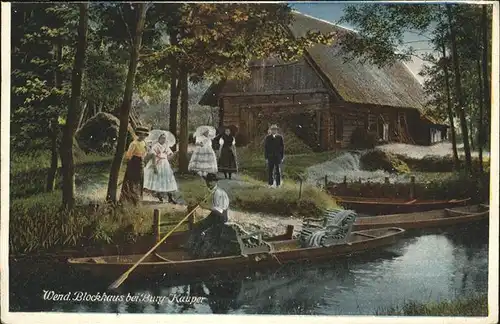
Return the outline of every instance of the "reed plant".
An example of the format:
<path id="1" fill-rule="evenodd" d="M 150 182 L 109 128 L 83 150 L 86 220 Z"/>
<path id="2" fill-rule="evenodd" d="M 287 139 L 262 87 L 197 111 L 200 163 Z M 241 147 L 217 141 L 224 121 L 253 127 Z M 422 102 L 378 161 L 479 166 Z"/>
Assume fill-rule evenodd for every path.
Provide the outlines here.
<path id="1" fill-rule="evenodd" d="M 10 253 L 14 255 L 46 252 L 68 248 L 72 248 L 80 246 L 96 246 L 104 244 L 118 244 L 133 239 L 138 236 L 151 233 L 153 209 L 147 206 L 134 206 L 112 207 L 105 204 L 101 205 L 78 205 L 71 213 L 60 209 L 60 190 L 52 193 L 44 193 L 25 198 L 14 199 L 11 203 L 9 217 L 9 243 Z M 169 219 L 174 220 L 181 219 L 181 211 L 172 211 L 162 215 L 162 221 Z"/>

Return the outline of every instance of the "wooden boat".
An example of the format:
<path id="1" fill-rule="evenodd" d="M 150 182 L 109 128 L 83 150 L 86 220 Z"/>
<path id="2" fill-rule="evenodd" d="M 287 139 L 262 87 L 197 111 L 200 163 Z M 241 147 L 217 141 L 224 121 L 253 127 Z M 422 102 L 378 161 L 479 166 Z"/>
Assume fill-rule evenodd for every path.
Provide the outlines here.
<path id="1" fill-rule="evenodd" d="M 292 238 L 291 232 L 286 239 L 281 236 L 262 239 L 272 248 L 268 250 L 250 249 L 239 255 L 201 259 L 192 259 L 187 252 L 181 245 L 170 244 L 161 246 L 137 267 L 130 276 L 151 276 L 162 275 L 166 276 L 211 274 L 217 272 L 232 272 L 246 269 L 267 268 L 284 264 L 304 261 L 311 262 L 331 259 L 337 257 L 360 253 L 393 244 L 400 235 L 404 233 L 403 229 L 391 227 L 354 232 L 347 238 L 347 243 L 324 247 L 302 248 L 298 240 Z M 130 255 L 119 255 L 92 257 L 76 258 L 68 259 L 69 266 L 75 269 L 89 271 L 95 275 L 116 278 L 130 268 L 144 254 L 134 254 Z M 178 232 L 176 240 L 180 242 L 181 236 L 186 240 L 190 232 Z"/>
<path id="2" fill-rule="evenodd" d="M 335 196 L 337 203 L 346 209 L 350 209 L 362 214 L 374 216 L 401 213 L 409 213 L 422 212 L 432 210 L 450 208 L 467 205 L 470 198 L 463 199 L 441 200 L 420 200 L 416 199 L 410 200 L 386 198 L 369 198 L 357 197 Z"/>
<path id="3" fill-rule="evenodd" d="M 353 230 L 362 230 L 394 226 L 405 229 L 416 229 L 442 227 L 487 220 L 489 216 L 489 207 L 486 205 L 473 205 L 449 209 L 443 209 L 424 212 L 396 214 L 373 217 L 361 217 L 357 218 L 353 226 Z"/>

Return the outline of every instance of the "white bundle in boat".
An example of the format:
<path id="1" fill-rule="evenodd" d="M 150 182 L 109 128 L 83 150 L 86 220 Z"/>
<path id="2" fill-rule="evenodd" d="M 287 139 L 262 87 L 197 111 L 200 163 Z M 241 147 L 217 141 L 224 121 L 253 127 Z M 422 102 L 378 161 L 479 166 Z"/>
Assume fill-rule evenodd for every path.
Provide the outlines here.
<path id="1" fill-rule="evenodd" d="M 338 209 L 336 210 L 330 210 L 326 212 L 324 226 L 320 226 L 311 224 L 304 224 L 301 232 L 299 236 L 299 239 L 304 247 L 318 247 L 322 246 L 324 247 L 346 243 L 352 229 L 353 223 L 355 222 L 357 215 L 355 211 Z"/>

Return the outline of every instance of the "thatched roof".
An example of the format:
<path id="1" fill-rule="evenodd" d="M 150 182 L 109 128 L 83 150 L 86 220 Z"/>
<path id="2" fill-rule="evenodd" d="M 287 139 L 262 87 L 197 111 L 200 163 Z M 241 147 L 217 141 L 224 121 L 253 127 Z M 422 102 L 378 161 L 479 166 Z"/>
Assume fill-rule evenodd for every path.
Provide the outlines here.
<path id="1" fill-rule="evenodd" d="M 330 45 L 316 45 L 308 49 L 307 54 L 308 58 L 314 62 L 318 70 L 330 84 L 326 86 L 332 87 L 339 96 L 345 101 L 354 103 L 367 104 L 408 108 L 423 109 L 425 101 L 425 94 L 422 86 L 405 64 L 398 62 L 383 68 L 367 63 L 362 63 L 356 59 L 345 62 L 345 57 L 337 41 Z M 333 32 L 340 36 L 344 33 L 354 33 L 349 30 L 330 23 L 294 11 L 294 22 L 288 27 L 295 37 L 305 36 L 308 31 L 319 31 L 326 34 Z M 217 97 L 224 86 L 220 84 L 209 88 L 200 101 L 201 105 L 217 105 Z M 276 59 L 262 61 L 254 65 L 260 66 L 276 64 Z"/>

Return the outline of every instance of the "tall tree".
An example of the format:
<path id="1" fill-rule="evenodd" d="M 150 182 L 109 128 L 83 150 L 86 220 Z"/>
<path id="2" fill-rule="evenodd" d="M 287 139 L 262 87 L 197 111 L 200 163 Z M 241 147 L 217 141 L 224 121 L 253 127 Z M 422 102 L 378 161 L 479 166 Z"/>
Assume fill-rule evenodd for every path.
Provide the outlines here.
<path id="1" fill-rule="evenodd" d="M 82 77 L 84 72 L 85 54 L 87 46 L 87 36 L 89 15 L 88 13 L 89 3 L 79 3 L 80 15 L 78 29 L 78 35 L 77 46 L 72 74 L 71 95 L 70 103 L 64 128 L 61 146 L 62 174 L 63 178 L 62 183 L 62 207 L 68 209 L 73 209 L 75 202 L 75 168 L 73 152 L 73 145 L 74 137 L 78 124 L 79 118 L 81 111 L 80 94 L 81 96 Z"/>
<path id="2" fill-rule="evenodd" d="M 457 45 L 456 29 L 454 18 L 454 14 L 451 5 L 446 5 L 446 11 L 448 20 L 452 53 L 452 60 L 455 78 L 454 77 L 455 86 L 455 90 L 458 102 L 456 106 L 457 115 L 459 117 L 462 134 L 462 140 L 464 145 L 465 161 L 465 172 L 468 173 L 472 170 L 472 165 L 470 145 L 468 134 L 469 134 L 468 129 L 465 110 L 465 102 L 462 87 L 461 79 L 460 60 Z"/>
<path id="3" fill-rule="evenodd" d="M 179 96 L 178 71 L 178 67 L 175 59 L 171 60 L 170 67 L 170 71 L 171 76 L 170 81 L 170 91 L 169 126 L 169 131 L 176 135 L 177 135 L 178 100 Z M 178 41 L 177 37 L 178 33 L 175 29 L 171 29 L 169 37 L 171 46 L 178 46 Z M 175 146 L 171 148 L 175 151 L 176 147 Z"/>
<path id="4" fill-rule="evenodd" d="M 147 11 L 150 5 L 146 3 L 138 3 L 130 5 L 135 7 L 136 16 L 135 29 L 130 44 L 130 59 L 123 100 L 120 110 L 120 120 L 119 135 L 115 154 L 110 171 L 107 193 L 107 200 L 113 202 L 117 202 L 117 196 L 118 180 L 120 169 L 124 155 L 128 130 L 129 117 L 131 108 L 132 98 L 134 87 L 134 82 L 136 75 L 139 57 L 142 41 Z"/>
<path id="5" fill-rule="evenodd" d="M 188 101 L 188 75 L 186 70 L 181 66 L 179 77 L 179 84 L 181 96 L 180 123 L 180 137 L 182 140 L 179 146 L 179 167 L 181 172 L 188 173 L 188 167 L 187 142 L 188 134 L 188 108 L 189 110 Z"/>
<path id="6" fill-rule="evenodd" d="M 447 63 L 448 61 L 446 54 L 446 49 L 444 40 L 441 45 L 442 57 L 442 61 L 441 65 L 444 76 L 444 81 L 446 96 L 446 110 L 450 127 L 451 138 L 452 146 L 452 151 L 455 168 L 458 171 L 459 164 L 459 160 L 457 146 L 455 124 L 454 119 L 453 108 L 453 104 L 451 96 L 450 83 L 449 68 Z"/>
<path id="7" fill-rule="evenodd" d="M 486 109 L 486 116 L 490 117 L 491 101 L 490 83 L 489 72 L 489 64 L 490 60 L 489 49 L 489 44 L 490 40 L 488 37 L 488 21 L 489 23 L 488 6 L 483 4 L 482 9 L 481 24 L 482 46 L 482 57 L 481 61 L 482 75 L 482 84 L 484 99 L 484 106 Z M 482 109 L 481 109 L 478 126 L 479 130 L 479 156 L 481 173 L 483 170 L 483 148 L 485 144 L 486 140 L 486 136 L 489 132 L 484 127 L 483 123 L 483 119 L 485 115 Z M 489 127 L 489 123 L 485 123 Z M 483 108 L 483 105 L 479 106 Z"/>

